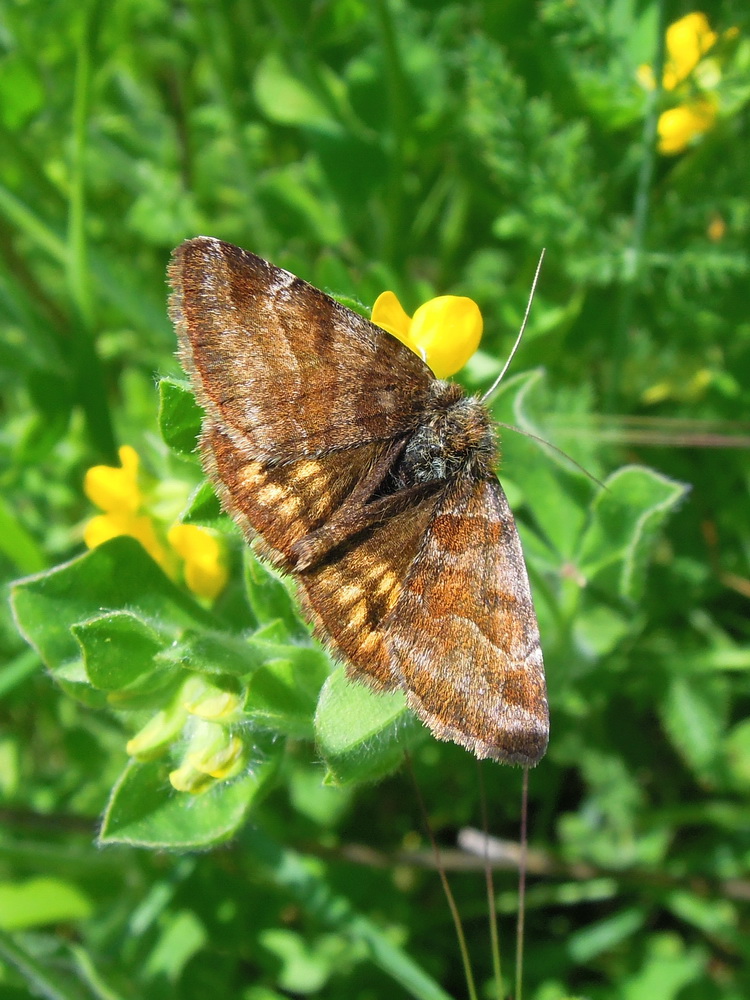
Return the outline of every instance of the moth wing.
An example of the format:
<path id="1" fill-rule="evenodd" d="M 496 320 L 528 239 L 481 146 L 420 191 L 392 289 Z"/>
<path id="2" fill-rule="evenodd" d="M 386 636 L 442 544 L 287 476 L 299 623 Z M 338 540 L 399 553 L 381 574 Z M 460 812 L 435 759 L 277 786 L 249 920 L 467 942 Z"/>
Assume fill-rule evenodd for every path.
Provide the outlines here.
<path id="1" fill-rule="evenodd" d="M 389 654 L 384 646 L 380 626 L 397 602 L 402 584 L 435 511 L 437 498 L 433 495 L 367 529 L 329 553 L 318 565 L 295 576 L 304 610 L 320 638 L 329 641 L 335 654 L 347 659 L 349 675 L 381 690 L 399 686 L 392 673 Z M 203 431 L 202 444 L 205 464 L 217 487 L 223 503 L 249 539 L 260 537 L 260 552 L 283 569 L 294 568 L 293 547 L 301 538 L 325 523 L 387 445 L 376 441 L 356 449 L 327 453 L 278 465 L 249 457 L 223 429 L 209 423 Z"/>
<path id="2" fill-rule="evenodd" d="M 463 478 L 448 486 L 437 504 L 422 546 L 382 629 L 395 674 L 406 692 L 409 704 L 438 739 L 455 741 L 481 758 L 490 757 L 509 763 L 535 765 L 547 748 L 549 726 L 545 679 L 537 624 L 519 537 L 506 497 L 497 481 Z"/>
<path id="3" fill-rule="evenodd" d="M 197 237 L 176 248 L 169 270 L 171 287 L 170 314 L 179 336 L 181 362 L 192 378 L 198 400 L 213 421 L 255 458 L 285 461 L 395 437 L 409 430 L 422 410 L 433 375 L 422 361 L 398 340 L 297 277 L 248 252 L 210 237 Z"/>

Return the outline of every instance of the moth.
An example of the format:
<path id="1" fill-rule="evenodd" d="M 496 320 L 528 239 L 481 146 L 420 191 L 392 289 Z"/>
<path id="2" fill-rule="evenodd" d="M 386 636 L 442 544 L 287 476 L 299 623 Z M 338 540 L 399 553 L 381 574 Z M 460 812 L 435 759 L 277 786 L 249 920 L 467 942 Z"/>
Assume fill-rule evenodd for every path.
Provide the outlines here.
<path id="1" fill-rule="evenodd" d="M 397 339 L 297 277 L 259 257 L 215 238 L 197 237 L 176 248 L 169 268 L 170 314 L 179 339 L 181 360 L 205 414 L 200 441 L 201 460 L 225 507 L 263 556 L 295 579 L 304 612 L 333 654 L 346 662 L 349 676 L 379 691 L 402 689 L 411 708 L 438 739 L 454 741 L 479 757 L 528 766 L 538 763 L 547 748 L 549 725 L 544 670 L 537 623 L 517 528 L 496 474 L 497 446 L 489 412 L 479 398 L 467 396 L 458 384 L 437 379 L 421 359 Z"/>

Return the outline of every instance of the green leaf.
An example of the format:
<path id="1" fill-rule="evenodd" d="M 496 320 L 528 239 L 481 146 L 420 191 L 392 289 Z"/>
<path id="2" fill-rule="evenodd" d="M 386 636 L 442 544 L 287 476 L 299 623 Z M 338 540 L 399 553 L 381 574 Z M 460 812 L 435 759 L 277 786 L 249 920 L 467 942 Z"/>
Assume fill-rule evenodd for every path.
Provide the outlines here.
<path id="1" fill-rule="evenodd" d="M 75 883 L 59 878 L 42 876 L 30 879 L 22 883 L 0 882 L 0 928 L 11 931 L 86 919 L 91 916 L 93 909 L 91 900 Z"/>
<path id="2" fill-rule="evenodd" d="M 684 988 L 697 979 L 704 970 L 704 958 L 698 948 L 686 949 L 684 943 L 676 933 L 660 933 L 649 938 L 646 945 L 646 956 L 639 971 L 622 984 L 620 994 L 624 1000 L 642 1000 L 653 997 L 662 1000 L 677 1000 Z"/>
<path id="3" fill-rule="evenodd" d="M 575 622 L 575 634 L 577 646 L 591 657 L 601 657 L 611 652 L 632 628 L 632 620 L 627 616 L 603 604 L 584 609 Z"/>
<path id="4" fill-rule="evenodd" d="M 212 485 L 209 481 L 205 481 L 198 486 L 189 499 L 180 519 L 182 523 L 213 527 L 225 533 L 234 533 L 239 531 L 232 520 L 222 511 L 220 502 Z"/>
<path id="5" fill-rule="evenodd" d="M 163 439 L 174 451 L 187 456 L 192 456 L 196 453 L 202 418 L 202 413 L 187 382 L 164 378 L 159 382 L 159 426 Z"/>
<path id="6" fill-rule="evenodd" d="M 309 636 L 309 630 L 300 616 L 297 603 L 290 590 L 293 585 L 288 577 L 284 577 L 266 563 L 259 560 L 249 548 L 245 550 L 245 584 L 249 604 L 259 624 L 264 625 L 274 621 L 280 621 L 289 637 L 307 640 Z"/>
<path id="7" fill-rule="evenodd" d="M 261 61 L 256 71 L 253 88 L 255 99 L 263 114 L 270 120 L 287 126 L 292 125 L 307 127 L 331 136 L 338 136 L 341 132 L 341 127 L 337 121 L 331 117 L 327 106 L 311 89 L 291 74 L 277 53 L 269 53 Z"/>
<path id="8" fill-rule="evenodd" d="M 181 635 L 180 639 L 161 651 L 158 657 L 159 662 L 182 667 L 199 673 L 226 674 L 238 677 L 243 677 L 253 672 L 263 661 L 253 650 L 246 640 L 233 634 L 203 629 L 199 631 L 187 630 Z"/>
<path id="9" fill-rule="evenodd" d="M 192 910 L 186 909 L 171 916 L 156 946 L 148 957 L 145 970 L 149 979 L 176 983 L 186 964 L 208 943 L 208 934 L 203 924 Z"/>
<path id="10" fill-rule="evenodd" d="M 13 562 L 18 571 L 26 573 L 36 572 L 44 568 L 47 562 L 44 552 L 33 536 L 25 527 L 12 509 L 5 496 L 0 495 L 0 551 Z"/>
<path id="11" fill-rule="evenodd" d="M 103 819 L 99 840 L 103 844 L 124 844 L 154 848 L 187 849 L 204 848 L 226 840 L 234 834 L 275 771 L 278 754 L 272 754 L 270 745 L 263 761 L 254 764 L 250 772 L 232 781 L 218 782 L 201 796 L 174 791 L 168 780 L 169 767 L 158 761 L 144 763 L 130 762 L 114 788 Z"/>
<path id="12" fill-rule="evenodd" d="M 155 636 L 178 637 L 185 628 L 216 627 L 213 617 L 171 582 L 137 541 L 127 537 L 119 537 L 61 566 L 16 583 L 12 590 L 12 604 L 18 628 L 59 681 L 67 681 L 70 690 L 77 691 L 89 682 L 81 654 L 81 648 L 71 626 L 105 618 L 110 610 L 116 616 L 100 627 L 121 630 L 127 627 L 125 620 L 117 617 L 126 606 L 133 626 L 138 630 L 139 656 L 144 654 L 144 643 L 156 642 Z M 106 670 L 101 664 L 102 644 L 93 637 L 99 626 L 93 626 L 94 631 L 79 630 L 79 635 L 92 636 L 92 656 L 97 672 Z M 117 671 L 126 671 L 122 658 L 127 653 L 117 650 Z"/>
<path id="13" fill-rule="evenodd" d="M 696 892 L 685 889 L 677 889 L 668 893 L 664 901 L 665 906 L 682 921 L 693 926 L 708 936 L 716 940 L 722 940 L 724 947 L 742 950 L 747 954 L 748 943 L 742 940 L 737 924 L 738 916 L 736 903 L 728 899 L 705 898 L 698 887 Z"/>
<path id="14" fill-rule="evenodd" d="M 169 640 L 161 636 L 153 626 L 128 610 L 106 614 L 71 626 L 71 630 L 81 648 L 85 670 L 93 686 L 105 691 L 117 691 L 133 683 L 144 674 L 153 670 L 155 656 Z"/>
<path id="15" fill-rule="evenodd" d="M 606 480 L 606 488 L 595 499 L 589 524 L 581 540 L 577 561 L 578 568 L 585 577 L 629 600 L 638 600 L 643 590 L 647 566 L 655 538 L 668 516 L 679 504 L 687 493 L 688 487 L 643 466 L 628 466 L 620 469 Z"/>
<path id="16" fill-rule="evenodd" d="M 725 749 L 727 764 L 734 783 L 739 790 L 746 791 L 750 788 L 750 719 L 746 719 L 737 723 L 731 730 L 727 736 Z"/>
<path id="17" fill-rule="evenodd" d="M 403 758 L 404 750 L 423 738 L 426 732 L 409 710 L 402 692 L 376 693 L 363 684 L 347 680 L 345 670 L 342 666 L 331 674 L 322 688 L 315 718 L 317 744 L 333 779 L 340 784 L 377 780 L 398 768 Z"/>
<path id="18" fill-rule="evenodd" d="M 728 692 L 725 678 L 719 674 L 681 674 L 672 678 L 666 696 L 660 700 L 660 712 L 663 724 L 674 746 L 700 779 L 709 780 L 714 777 L 714 766 L 718 760 L 727 722 L 728 703 Z"/>
<path id="19" fill-rule="evenodd" d="M 546 545 L 548 560 L 550 549 L 556 554 L 556 567 L 560 556 L 571 560 L 586 521 L 592 488 L 582 474 L 571 470 L 570 463 L 550 449 L 524 435 L 523 431 L 543 437 L 543 429 L 537 426 L 529 413 L 544 406 L 535 399 L 543 394 L 544 371 L 536 369 L 504 380 L 493 401 L 493 415 L 510 426 L 501 429 L 502 458 L 499 473 L 500 482 L 508 485 L 511 496 L 517 490 L 531 507 L 534 521 L 540 530 L 536 546 Z"/>
<path id="20" fill-rule="evenodd" d="M 281 987 L 293 994 L 307 994 L 318 992 L 323 988 L 342 960 L 346 958 L 350 950 L 345 939 L 337 935 L 319 935 L 312 944 L 308 944 L 297 931 L 284 928 L 268 928 L 259 935 L 259 944 L 273 954 L 281 965 L 278 980 Z"/>
<path id="21" fill-rule="evenodd" d="M 297 738 L 312 739 L 314 735 L 313 721 L 321 688 L 330 672 L 330 661 L 326 655 L 314 647 L 290 647 L 276 646 L 277 653 L 271 653 L 272 644 L 265 644 L 268 663 L 254 673 L 249 683 L 245 706 L 245 710 L 249 717 L 259 725 Z M 258 644 L 260 652 L 264 648 Z"/>
<path id="22" fill-rule="evenodd" d="M 45 88 L 37 68 L 31 60 L 26 59 L 17 51 L 9 50 L 3 54 L 3 64 L 0 76 L 0 116 L 5 127 L 12 131 L 19 130 L 45 103 Z"/>
<path id="23" fill-rule="evenodd" d="M 566 947 L 574 961 L 583 965 L 604 952 L 612 949 L 625 940 L 629 939 L 642 928 L 647 918 L 647 912 L 642 908 L 630 907 L 621 910 L 612 916 L 588 925 L 578 930 L 567 938 Z"/>

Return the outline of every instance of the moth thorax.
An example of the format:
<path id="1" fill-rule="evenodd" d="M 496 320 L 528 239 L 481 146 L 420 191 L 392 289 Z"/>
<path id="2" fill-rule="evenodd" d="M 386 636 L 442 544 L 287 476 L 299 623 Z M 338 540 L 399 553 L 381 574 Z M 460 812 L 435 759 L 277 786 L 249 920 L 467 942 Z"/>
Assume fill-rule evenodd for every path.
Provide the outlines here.
<path id="1" fill-rule="evenodd" d="M 398 469 L 399 477 L 405 485 L 449 479 L 462 473 L 480 476 L 491 475 L 495 466 L 496 444 L 487 410 L 478 398 L 465 396 L 462 389 L 454 383 L 436 381 L 432 384 L 430 397 L 418 426 L 406 446 Z"/>

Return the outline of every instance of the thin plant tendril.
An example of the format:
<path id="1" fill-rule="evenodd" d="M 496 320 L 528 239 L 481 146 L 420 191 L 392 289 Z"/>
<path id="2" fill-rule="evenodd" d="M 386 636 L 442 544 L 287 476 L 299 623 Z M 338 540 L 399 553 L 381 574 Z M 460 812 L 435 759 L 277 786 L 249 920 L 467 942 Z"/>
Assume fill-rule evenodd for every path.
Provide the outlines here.
<path id="1" fill-rule="evenodd" d="M 501 966 L 501 957 L 498 928 L 497 912 L 493 876 L 493 871 L 489 856 L 489 835 L 487 809 L 487 801 L 482 764 L 477 760 L 479 783 L 482 826 L 484 837 L 484 850 L 483 855 L 486 885 L 492 961 L 498 1000 L 503 1000 L 503 992 Z"/>
<path id="2" fill-rule="evenodd" d="M 405 758 L 415 792 L 423 823 L 431 843 L 436 865 L 454 924 L 461 955 L 469 1000 L 478 1000 L 476 989 L 463 926 L 456 903 L 445 872 L 441 857 L 440 850 L 431 827 L 422 795 L 416 779 L 410 754 L 405 750 Z"/>
<path id="3" fill-rule="evenodd" d="M 516 1000 L 522 1000 L 523 988 L 523 959 L 524 943 L 526 876 L 528 837 L 527 828 L 529 767 L 524 767 L 523 772 L 521 819 L 520 840 L 519 865 L 518 911 L 517 924 L 516 961 Z"/>

